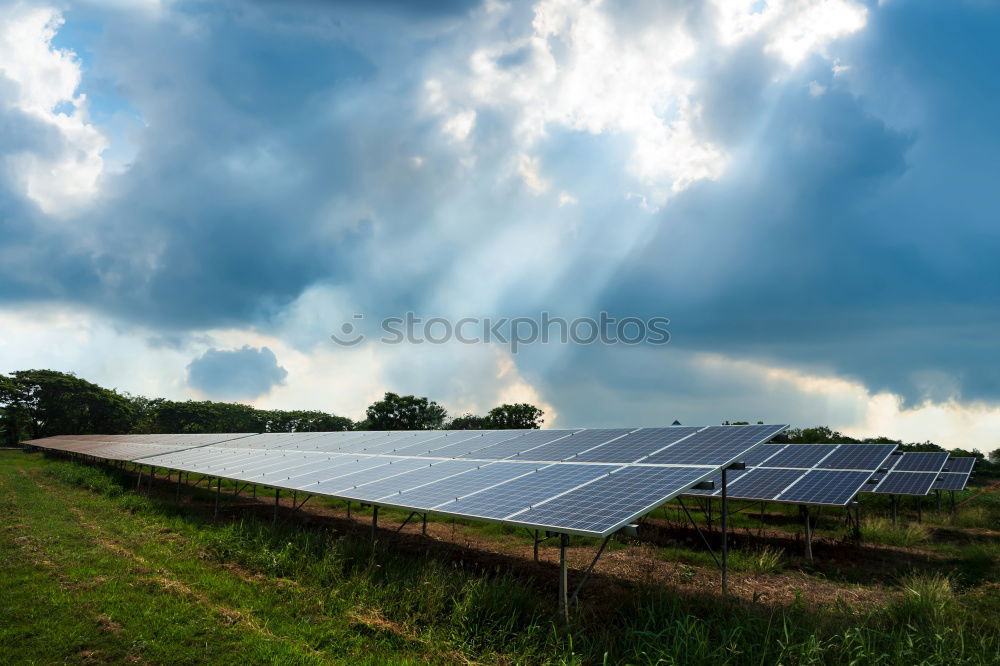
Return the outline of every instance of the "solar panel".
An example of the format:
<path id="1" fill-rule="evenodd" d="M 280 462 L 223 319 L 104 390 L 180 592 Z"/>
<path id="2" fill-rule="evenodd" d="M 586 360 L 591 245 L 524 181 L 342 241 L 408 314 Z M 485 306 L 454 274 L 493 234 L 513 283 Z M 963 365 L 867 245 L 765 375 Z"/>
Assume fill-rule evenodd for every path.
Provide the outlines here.
<path id="1" fill-rule="evenodd" d="M 32 442 L 38 446 L 105 457 L 117 456 L 153 465 L 275 487 L 414 510 L 503 522 L 533 528 L 603 537 L 687 489 L 781 430 L 781 426 L 713 426 L 709 427 L 632 428 L 549 431 L 536 430 L 294 433 L 215 435 L 146 435 L 63 437 Z M 743 473 L 732 472 L 733 480 Z"/>
<path id="2" fill-rule="evenodd" d="M 814 469 L 809 471 L 796 483 L 777 496 L 780 501 L 804 504 L 821 504 L 841 506 L 850 503 L 870 477 L 872 473 L 863 471 L 831 470 Z"/>
<path id="3" fill-rule="evenodd" d="M 532 448 L 518 454 L 514 457 L 521 460 L 557 462 L 570 459 L 578 460 L 577 455 L 595 447 L 605 445 L 616 440 L 633 431 L 628 429 L 589 429 L 577 431 L 550 443 Z"/>
<path id="4" fill-rule="evenodd" d="M 941 473 L 932 485 L 932 489 L 937 490 L 964 490 L 968 482 L 969 475 L 965 473 Z"/>
<path id="5" fill-rule="evenodd" d="M 819 463 L 817 467 L 823 469 L 864 470 L 874 471 L 884 466 L 885 462 L 896 448 L 895 444 L 873 445 L 853 445 L 847 444 L 841 446 Z"/>
<path id="6" fill-rule="evenodd" d="M 938 476 L 938 472 L 919 472 L 897 471 L 893 470 L 882 479 L 873 492 L 879 494 L 922 495 L 927 495 Z"/>
<path id="7" fill-rule="evenodd" d="M 899 458 L 896 464 L 892 467 L 892 472 L 913 471 L 940 472 L 948 460 L 949 454 L 945 452 L 904 452 Z"/>
<path id="8" fill-rule="evenodd" d="M 952 473 L 960 473 L 969 474 L 972 472 L 977 460 L 975 457 L 968 456 L 968 457 L 949 458 L 945 465 L 945 471 Z"/>
<path id="9" fill-rule="evenodd" d="M 784 469 L 754 468 L 731 483 L 727 494 L 734 499 L 746 499 L 777 498 L 783 491 L 801 478 L 802 472 L 798 470 Z M 720 484 L 716 484 L 717 491 L 721 493 Z"/>
<path id="10" fill-rule="evenodd" d="M 748 463 L 747 473 L 741 476 L 739 471 L 729 471 L 727 496 L 739 500 L 832 505 L 843 506 L 851 502 L 856 495 L 867 487 L 872 474 L 885 464 L 896 445 L 866 444 L 819 445 L 794 444 L 765 444 L 751 451 L 743 460 Z M 710 490 L 688 490 L 685 494 L 697 496 L 721 497 L 721 473 L 710 477 L 716 487 Z"/>
<path id="11" fill-rule="evenodd" d="M 610 533 L 672 498 L 686 487 L 699 481 L 705 474 L 704 468 L 688 467 L 667 468 L 626 466 L 563 494 L 537 504 L 521 512 L 509 515 L 506 519 L 552 528 L 566 528 L 600 534 Z"/>
<path id="12" fill-rule="evenodd" d="M 712 427 L 695 433 L 642 460 L 644 464 L 683 464 L 724 465 L 755 445 L 769 440 L 784 428 L 778 426 L 749 425 L 745 426 Z"/>
<path id="13" fill-rule="evenodd" d="M 949 458 L 944 467 L 945 471 L 940 474 L 933 485 L 931 489 L 942 490 L 964 490 L 968 483 L 972 471 L 976 462 L 976 458 L 969 456 L 967 457 Z"/>
<path id="14" fill-rule="evenodd" d="M 790 445 L 767 461 L 767 467 L 807 469 L 816 466 L 825 458 L 834 452 L 839 445 L 808 444 L 810 445 Z"/>
<path id="15" fill-rule="evenodd" d="M 567 437 L 577 431 L 567 430 L 534 430 L 517 437 L 510 439 L 458 456 L 462 458 L 472 458 L 502 460 L 548 443 Z"/>
<path id="16" fill-rule="evenodd" d="M 584 452 L 574 458 L 574 462 L 591 462 L 630 463 L 640 459 L 662 448 L 698 432 L 702 428 L 692 427 L 671 426 L 664 428 L 645 428 L 637 430 L 607 443 Z"/>
<path id="17" fill-rule="evenodd" d="M 438 510 L 499 519 L 519 512 L 544 500 L 574 488 L 608 473 L 610 469 L 604 465 L 582 465 L 551 465 L 485 490 L 436 506 Z"/>

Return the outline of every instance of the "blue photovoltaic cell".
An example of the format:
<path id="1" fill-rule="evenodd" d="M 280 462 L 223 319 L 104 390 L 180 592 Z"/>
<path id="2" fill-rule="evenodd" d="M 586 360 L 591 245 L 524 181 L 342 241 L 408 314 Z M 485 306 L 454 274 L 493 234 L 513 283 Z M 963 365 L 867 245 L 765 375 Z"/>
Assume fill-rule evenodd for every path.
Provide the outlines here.
<path id="1" fill-rule="evenodd" d="M 801 478 L 803 472 L 792 469 L 780 469 L 756 468 L 731 484 L 728 490 L 729 496 L 735 499 L 752 499 L 759 500 L 772 499 Z"/>
<path id="2" fill-rule="evenodd" d="M 823 469 L 858 470 L 864 470 L 873 472 L 886 465 L 886 460 L 897 447 L 893 444 L 876 445 L 872 444 L 843 444 L 829 456 L 824 459 L 816 468 Z"/>
<path id="3" fill-rule="evenodd" d="M 616 468 L 603 465 L 551 465 L 529 474 L 501 484 L 493 488 L 435 507 L 439 510 L 453 512 L 469 515 L 500 519 L 596 478 Z"/>
<path id="4" fill-rule="evenodd" d="M 508 520 L 547 526 L 558 526 L 605 534 L 631 519 L 679 494 L 705 474 L 705 468 L 676 467 L 627 467 L 523 512 L 509 516 Z"/>
<path id="5" fill-rule="evenodd" d="M 742 460 L 748 467 L 762 465 L 766 466 L 768 459 L 785 449 L 787 445 L 783 444 L 764 444 L 752 450 L 745 455 Z"/>
<path id="6" fill-rule="evenodd" d="M 331 495 L 340 495 L 372 481 L 381 481 L 391 478 L 397 478 L 403 474 L 417 470 L 423 470 L 430 467 L 430 461 L 417 458 L 403 458 L 385 466 L 359 470 L 349 474 L 340 474 L 333 478 L 316 484 L 314 491 Z M 290 485 L 294 488 L 302 488 L 306 486 L 296 484 L 294 478 Z"/>
<path id="7" fill-rule="evenodd" d="M 414 452 L 407 455 L 414 455 L 434 457 L 455 458 L 487 447 L 500 442 L 516 438 L 530 431 L 522 430 L 506 430 L 489 432 L 470 438 L 464 438 L 454 444 L 442 446 L 426 446 L 427 451 L 420 453 Z"/>
<path id="8" fill-rule="evenodd" d="M 275 487 L 426 511 L 437 509 L 445 514 L 503 520 L 535 528 L 602 536 L 681 492 L 716 468 L 703 458 L 675 467 L 646 464 L 622 467 L 619 463 L 638 461 L 695 432 L 689 449 L 677 448 L 667 459 L 703 451 L 713 456 L 739 459 L 728 452 L 741 446 L 740 456 L 752 446 L 753 428 L 715 426 L 702 429 L 687 427 L 561 431 L 458 431 L 225 434 L 191 435 L 186 434 L 58 437 L 31 442 L 36 446 L 110 459 L 139 460 L 144 464 L 196 472 Z M 603 459 L 591 465 L 578 461 L 583 453 Z M 523 461 L 527 453 L 556 460 Z M 528 514 L 546 516 L 545 523 L 531 523 Z M 551 515 L 565 515 L 566 525 L 551 522 Z M 462 455 L 489 456 L 478 459 L 458 459 Z M 731 484 L 744 473 L 731 471 Z M 517 458 L 492 463 L 493 458 Z"/>
<path id="9" fill-rule="evenodd" d="M 976 458 L 970 456 L 968 457 L 949 458 L 945 465 L 946 471 L 952 473 L 962 473 L 967 474 L 971 473 L 976 462 Z"/>
<path id="10" fill-rule="evenodd" d="M 451 431 L 430 439 L 422 439 L 413 443 L 400 444 L 392 453 L 396 455 L 408 456 L 421 455 L 433 455 L 434 450 L 440 450 L 490 434 L 495 431 Z"/>
<path id="11" fill-rule="evenodd" d="M 946 452 L 904 452 L 897 463 L 892 468 L 893 471 L 933 472 L 940 472 L 948 460 L 949 454 Z"/>
<path id="12" fill-rule="evenodd" d="M 345 492 L 343 496 L 364 501 L 373 501 L 387 498 L 391 502 L 391 497 L 405 491 L 427 484 L 442 480 L 449 476 L 475 469 L 479 463 L 471 461 L 444 460 L 444 461 L 423 462 L 423 467 L 388 478 L 359 485 L 356 489 Z"/>
<path id="13" fill-rule="evenodd" d="M 521 452 L 567 436 L 576 431 L 570 430 L 535 430 L 518 437 L 482 448 L 457 457 L 500 460 L 513 456 Z"/>
<path id="14" fill-rule="evenodd" d="M 562 439 L 528 450 L 515 457 L 519 460 L 542 461 L 556 462 L 569 459 L 577 460 L 573 456 L 594 447 L 601 445 L 628 434 L 632 430 L 624 429 L 592 429 L 582 430 Z"/>
<path id="15" fill-rule="evenodd" d="M 478 468 L 386 499 L 384 501 L 413 507 L 430 509 L 444 503 L 533 471 L 537 469 L 537 465 L 525 463 L 501 462 L 484 463 Z"/>
<path id="16" fill-rule="evenodd" d="M 323 462 L 310 466 L 289 468 L 277 470 L 257 476 L 250 474 L 246 475 L 255 482 L 266 484 L 273 483 L 285 486 L 292 487 L 291 483 L 298 485 L 315 484 L 343 474 L 352 473 L 360 470 L 374 468 L 388 465 L 389 459 L 378 457 L 361 458 L 345 456 L 347 460 L 340 459 L 324 463 Z"/>
<path id="17" fill-rule="evenodd" d="M 674 426 L 665 428 L 644 428 L 573 458 L 573 462 L 596 462 L 629 463 L 634 462 L 661 448 L 697 432 L 702 428 L 692 427 Z"/>
<path id="18" fill-rule="evenodd" d="M 837 445 L 829 445 L 818 444 L 814 445 L 801 445 L 797 446 L 791 445 L 767 461 L 767 467 L 780 467 L 806 469 L 813 467 L 837 448 Z"/>
<path id="19" fill-rule="evenodd" d="M 719 426 L 708 428 L 670 446 L 662 451 L 642 460 L 645 464 L 667 464 L 706 465 L 717 466 L 728 463 L 751 447 L 768 440 L 783 430 L 784 426 L 764 425 L 748 425 L 744 426 Z"/>
<path id="20" fill-rule="evenodd" d="M 941 473 L 932 486 L 932 489 L 945 490 L 964 490 L 969 480 L 969 474 L 964 472 L 958 473 Z"/>
<path id="21" fill-rule="evenodd" d="M 926 495 L 931 489 L 938 476 L 937 472 L 906 472 L 892 471 L 883 478 L 873 492 L 880 494 Z"/>
<path id="22" fill-rule="evenodd" d="M 850 502 L 864 486 L 872 473 L 865 471 L 831 470 L 812 470 L 790 488 L 777 497 L 780 501 L 819 504 L 845 505 Z"/>

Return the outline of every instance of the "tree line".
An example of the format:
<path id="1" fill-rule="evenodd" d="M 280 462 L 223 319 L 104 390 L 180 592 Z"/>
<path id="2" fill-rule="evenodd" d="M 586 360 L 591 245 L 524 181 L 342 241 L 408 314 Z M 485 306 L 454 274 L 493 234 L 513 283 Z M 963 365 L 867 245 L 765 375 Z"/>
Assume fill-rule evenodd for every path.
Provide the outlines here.
<path id="1" fill-rule="evenodd" d="M 22 441 L 57 435 L 100 434 L 285 432 L 319 432 L 357 430 L 484 429 L 539 428 L 544 421 L 544 411 L 527 403 L 499 405 L 483 416 L 465 414 L 451 419 L 443 407 L 425 397 L 388 393 L 367 408 L 365 418 L 360 421 L 320 411 L 306 410 L 272 410 L 258 409 L 246 404 L 205 401 L 176 401 L 128 394 L 105 388 L 69 373 L 47 370 L 25 370 L 0 375 L 0 436 L 5 444 L 12 446 Z"/>
<path id="2" fill-rule="evenodd" d="M 536 429 L 544 422 L 544 410 L 526 403 L 499 405 L 484 415 L 465 414 L 450 418 L 442 406 L 427 398 L 388 392 L 366 410 L 365 418 L 359 421 L 325 412 L 308 410 L 263 410 L 245 404 L 205 401 L 175 401 L 120 393 L 67 373 L 50 370 L 25 370 L 0 375 L 0 436 L 6 445 L 13 446 L 22 441 L 56 435 L 95 434 L 308 432 L 363 430 L 478 429 Z M 823 426 L 788 429 L 774 441 L 804 443 L 891 443 L 906 451 L 946 451 L 932 442 L 908 443 L 883 437 L 856 439 Z M 975 448 L 949 450 L 953 456 L 973 456 L 979 459 L 977 471 L 987 474 L 1000 473 L 1000 447 L 987 455 Z M 741 425 L 747 422 L 726 422 L 724 424 Z"/>

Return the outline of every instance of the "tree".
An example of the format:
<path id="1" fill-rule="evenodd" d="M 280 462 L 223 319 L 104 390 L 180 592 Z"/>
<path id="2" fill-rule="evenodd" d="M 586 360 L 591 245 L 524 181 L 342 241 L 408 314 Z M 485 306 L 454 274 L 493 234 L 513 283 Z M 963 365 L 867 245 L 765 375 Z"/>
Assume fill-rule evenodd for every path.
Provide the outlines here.
<path id="1" fill-rule="evenodd" d="M 355 426 L 351 419 L 319 411 L 295 410 L 290 411 L 278 410 L 266 411 L 267 432 L 326 432 L 351 430 Z"/>
<path id="2" fill-rule="evenodd" d="M 487 429 L 491 428 L 488 417 L 467 413 L 461 416 L 456 417 L 447 424 L 446 428 L 453 430 L 470 430 Z"/>
<path id="3" fill-rule="evenodd" d="M 997 448 L 989 453 L 989 459 L 991 462 L 1000 464 L 1000 448 Z"/>
<path id="4" fill-rule="evenodd" d="M 543 416 L 545 411 L 528 403 L 518 403 L 516 404 L 504 404 L 490 410 L 486 418 L 488 427 L 496 429 L 538 429 L 544 421 Z"/>
<path id="5" fill-rule="evenodd" d="M 425 397 L 416 397 L 412 395 L 402 396 L 388 391 L 382 400 L 374 403 L 367 408 L 365 421 L 359 425 L 359 429 L 370 430 L 417 430 L 441 428 L 447 415 L 446 410 L 441 406 Z"/>
<path id="6" fill-rule="evenodd" d="M 129 432 L 133 419 L 133 408 L 127 397 L 67 373 L 50 370 L 15 371 L 5 380 L 0 397 L 5 409 L 5 436 L 12 437 L 15 430 L 32 438 L 69 434 L 117 434 Z"/>

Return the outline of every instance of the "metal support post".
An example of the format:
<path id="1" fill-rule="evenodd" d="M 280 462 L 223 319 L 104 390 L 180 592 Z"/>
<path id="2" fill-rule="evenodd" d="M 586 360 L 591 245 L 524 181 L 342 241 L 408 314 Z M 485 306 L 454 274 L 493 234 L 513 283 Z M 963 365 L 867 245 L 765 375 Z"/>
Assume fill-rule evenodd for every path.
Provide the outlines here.
<path id="1" fill-rule="evenodd" d="M 854 531 L 855 537 L 860 543 L 862 536 L 861 528 L 860 507 L 860 503 L 856 502 L 855 506 L 854 523 Z"/>
<path id="2" fill-rule="evenodd" d="M 155 472 L 155 468 L 152 466 L 150 466 L 150 471 L 148 479 L 147 491 L 147 495 L 151 494 L 152 483 Z"/>
<path id="3" fill-rule="evenodd" d="M 812 543 L 811 545 L 812 535 L 812 528 L 810 516 L 809 507 L 805 505 L 799 505 L 804 519 L 805 531 L 804 535 L 805 549 L 805 554 L 806 558 L 809 562 L 813 562 Z"/>
<path id="4" fill-rule="evenodd" d="M 277 521 L 279 504 L 280 498 L 280 489 L 275 488 L 275 499 L 273 515 L 272 526 L 275 526 Z"/>
<path id="5" fill-rule="evenodd" d="M 422 517 L 423 515 L 422 522 L 422 534 L 425 535 L 427 534 L 427 514 L 423 512 Z"/>
<path id="6" fill-rule="evenodd" d="M 417 513 L 416 511 L 412 511 L 407 517 L 404 521 L 395 531 L 397 533 L 401 531 L 410 521 Z"/>
<path id="7" fill-rule="evenodd" d="M 351 502 L 347 500 L 347 516 L 349 520 L 351 517 Z"/>
<path id="8" fill-rule="evenodd" d="M 181 474 L 182 473 L 178 472 L 176 484 L 175 499 L 175 505 L 178 505 L 179 503 L 181 488 Z"/>
<path id="9" fill-rule="evenodd" d="M 941 510 L 941 497 L 939 489 L 935 489 L 936 516 L 940 520 Z"/>
<path id="10" fill-rule="evenodd" d="M 371 530 L 371 539 L 374 544 L 376 536 L 378 517 L 378 512 L 379 508 L 378 505 L 374 505 L 373 508 Z"/>
<path id="11" fill-rule="evenodd" d="M 922 497 L 918 496 L 916 497 L 917 511 L 917 522 L 922 524 Z"/>
<path id="12" fill-rule="evenodd" d="M 727 476 L 727 469 L 723 467 L 721 473 L 721 481 L 722 485 L 721 494 L 722 511 L 721 518 L 721 530 L 722 534 L 721 549 L 721 582 L 723 595 L 728 594 L 728 570 L 727 566 L 728 562 L 728 525 L 727 521 L 728 515 Z"/>
<path id="13" fill-rule="evenodd" d="M 536 563 L 539 561 L 539 531 L 536 529 L 533 534 L 533 558 Z"/>
<path id="14" fill-rule="evenodd" d="M 214 518 L 218 517 L 220 497 L 221 495 L 221 477 L 217 477 L 217 485 L 216 483 L 217 490 L 215 500 L 214 514 Z"/>
<path id="15" fill-rule="evenodd" d="M 142 476 L 142 470 L 140 466 L 138 469 L 137 481 L 135 491 L 139 492 L 141 486 Z"/>
<path id="16" fill-rule="evenodd" d="M 898 511 L 897 506 L 897 495 L 890 495 L 891 511 L 891 521 L 894 528 L 897 524 Z"/>
<path id="17" fill-rule="evenodd" d="M 598 560 L 605 549 L 611 537 L 611 534 L 604 539 L 593 560 L 586 570 L 583 577 L 575 589 L 570 599 L 570 602 L 576 602 L 580 591 L 592 572 Z"/>
<path id="18" fill-rule="evenodd" d="M 566 554 L 566 549 L 568 538 L 565 534 L 560 534 L 560 561 L 559 584 L 559 610 L 560 616 L 564 622 L 568 624 L 569 620 L 569 614 L 567 594 L 568 590 L 568 576 Z"/>

